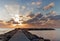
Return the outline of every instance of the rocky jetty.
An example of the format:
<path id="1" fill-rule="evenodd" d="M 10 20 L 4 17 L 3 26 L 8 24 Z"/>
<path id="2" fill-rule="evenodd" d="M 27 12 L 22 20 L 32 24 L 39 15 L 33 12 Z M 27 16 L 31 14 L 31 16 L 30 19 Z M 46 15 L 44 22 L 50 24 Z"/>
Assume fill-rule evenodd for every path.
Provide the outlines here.
<path id="1" fill-rule="evenodd" d="M 2 35 L 0 35 L 0 40 L 3 41 L 51 41 L 48 39 L 44 39 L 43 37 L 39 37 L 36 35 L 31 33 L 26 30 L 20 29 L 17 29 L 13 30 L 9 32 Z"/>

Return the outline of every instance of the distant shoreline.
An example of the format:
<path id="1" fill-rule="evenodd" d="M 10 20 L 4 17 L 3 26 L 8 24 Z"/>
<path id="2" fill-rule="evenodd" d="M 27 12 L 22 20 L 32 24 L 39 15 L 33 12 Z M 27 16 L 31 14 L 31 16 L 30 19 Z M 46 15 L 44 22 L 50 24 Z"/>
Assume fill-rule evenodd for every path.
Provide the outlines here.
<path id="1" fill-rule="evenodd" d="M 16 29 L 27 30 L 56 30 L 53 28 L 18 28 Z"/>

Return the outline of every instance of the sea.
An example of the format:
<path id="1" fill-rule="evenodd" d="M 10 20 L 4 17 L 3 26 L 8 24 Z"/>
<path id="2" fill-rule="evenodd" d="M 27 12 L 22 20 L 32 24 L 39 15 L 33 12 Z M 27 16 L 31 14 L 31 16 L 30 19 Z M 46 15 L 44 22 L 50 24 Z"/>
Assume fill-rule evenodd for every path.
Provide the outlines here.
<path id="1" fill-rule="evenodd" d="M 45 39 L 50 39 L 52 41 L 60 41 L 60 28 L 55 28 L 55 30 L 45 30 L 39 31 L 41 30 L 35 31 L 28 31 L 31 32 L 33 34 L 38 35 L 36 36 L 43 37 Z"/>
<path id="2" fill-rule="evenodd" d="M 50 39 L 52 41 L 60 41 L 60 28 L 55 28 L 55 30 L 38 30 L 34 31 L 36 30 L 30 31 L 29 32 L 36 35 L 40 37 L 43 37 L 45 39 Z M 3 34 L 8 32 L 14 29 L 15 28 L 10 29 L 12 28 L 0 28 L 0 34 Z"/>

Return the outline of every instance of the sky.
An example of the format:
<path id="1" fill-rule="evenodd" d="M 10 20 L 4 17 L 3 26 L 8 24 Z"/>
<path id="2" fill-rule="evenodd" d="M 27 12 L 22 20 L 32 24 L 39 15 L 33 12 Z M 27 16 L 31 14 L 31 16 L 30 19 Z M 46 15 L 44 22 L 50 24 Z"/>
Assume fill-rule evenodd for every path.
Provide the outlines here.
<path id="1" fill-rule="evenodd" d="M 41 12 L 43 14 L 50 12 L 51 11 L 55 11 L 56 13 L 56 14 L 60 15 L 60 0 L 0 0 L 0 19 L 2 20 L 6 20 L 7 21 L 11 19 L 11 17 L 12 17 L 17 14 L 22 15 L 26 15 L 32 12 L 34 14 L 39 13 L 37 12 Z M 51 8 L 49 4 L 54 4 L 52 5 L 51 6 L 53 7 Z M 46 8 L 47 8 L 47 9 L 46 10 Z M 43 9 L 44 9 L 44 10 L 43 11 Z M 45 13 L 43 13 L 43 12 L 44 12 Z"/>

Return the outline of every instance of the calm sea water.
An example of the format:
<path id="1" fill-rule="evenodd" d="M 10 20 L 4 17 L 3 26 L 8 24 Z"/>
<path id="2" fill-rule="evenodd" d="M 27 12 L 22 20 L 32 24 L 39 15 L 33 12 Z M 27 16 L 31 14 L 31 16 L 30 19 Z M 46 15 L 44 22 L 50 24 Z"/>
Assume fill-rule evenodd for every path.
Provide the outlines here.
<path id="1" fill-rule="evenodd" d="M 0 28 L 0 34 L 3 34 L 15 29 L 15 28 L 10 29 L 12 28 Z"/>
<path id="2" fill-rule="evenodd" d="M 50 39 L 52 41 L 60 41 L 60 28 L 56 28 L 56 30 L 47 30 L 39 31 L 41 30 L 37 31 L 28 31 L 31 32 L 33 34 L 35 34 L 40 37 L 42 37 L 46 39 Z M 13 27 L 13 29 L 9 28 L 0 28 L 0 34 L 3 34 L 14 29 Z"/>
<path id="3" fill-rule="evenodd" d="M 46 39 L 50 39 L 52 41 L 60 41 L 60 28 L 59 28 L 55 30 L 49 30 L 45 31 L 47 30 L 41 31 L 28 31 L 30 32 L 37 35 L 37 36 L 42 37 Z"/>

